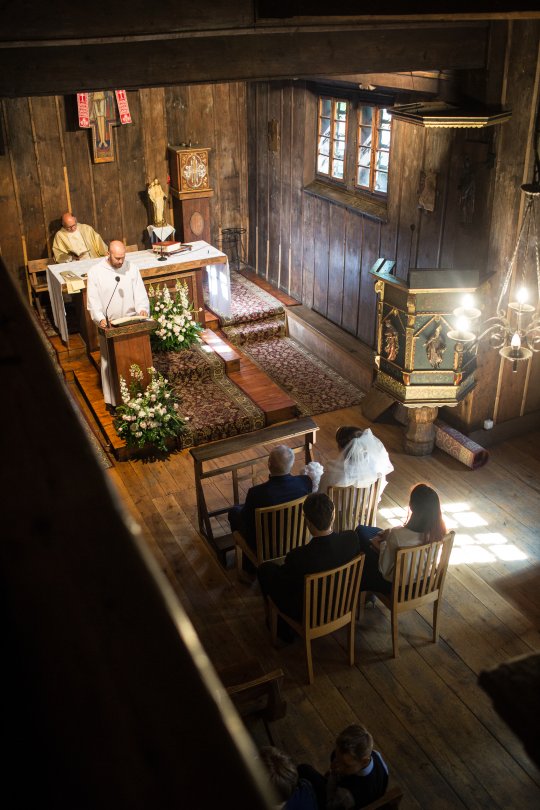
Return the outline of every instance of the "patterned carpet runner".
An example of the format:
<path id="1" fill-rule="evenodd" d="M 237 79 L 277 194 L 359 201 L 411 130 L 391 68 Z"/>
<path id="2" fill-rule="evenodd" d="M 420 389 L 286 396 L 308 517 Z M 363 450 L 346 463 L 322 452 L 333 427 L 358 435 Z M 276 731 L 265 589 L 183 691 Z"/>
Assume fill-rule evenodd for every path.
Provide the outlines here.
<path id="1" fill-rule="evenodd" d="M 222 330 L 229 340 L 247 355 L 297 403 L 299 415 L 311 415 L 330 411 L 358 404 L 364 395 L 362 391 L 340 375 L 293 339 L 286 336 L 284 308 L 277 299 L 238 273 L 231 270 L 231 314 L 226 317 L 220 315 Z"/>
<path id="2" fill-rule="evenodd" d="M 220 358 L 203 346 L 197 346 L 185 351 L 156 353 L 153 357 L 155 368 L 168 378 L 180 399 L 181 414 L 188 418 L 185 431 L 181 436 L 180 447 L 189 447 L 259 429 L 265 426 L 264 414 L 225 374 L 224 364 Z"/>

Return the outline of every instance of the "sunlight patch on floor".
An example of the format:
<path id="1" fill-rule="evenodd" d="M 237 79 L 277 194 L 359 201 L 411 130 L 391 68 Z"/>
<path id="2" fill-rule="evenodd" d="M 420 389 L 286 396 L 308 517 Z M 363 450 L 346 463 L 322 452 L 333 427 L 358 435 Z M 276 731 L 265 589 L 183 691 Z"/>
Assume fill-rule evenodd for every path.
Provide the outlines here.
<path id="1" fill-rule="evenodd" d="M 450 564 L 455 565 L 467 563 L 494 563 L 498 560 L 507 561 L 527 560 L 527 556 L 501 532 L 496 532 L 487 530 L 475 532 L 471 530 L 489 527 L 489 522 L 476 512 L 471 511 L 466 502 L 441 504 L 443 515 L 447 528 L 456 531 Z M 469 531 L 465 534 L 464 529 Z"/>

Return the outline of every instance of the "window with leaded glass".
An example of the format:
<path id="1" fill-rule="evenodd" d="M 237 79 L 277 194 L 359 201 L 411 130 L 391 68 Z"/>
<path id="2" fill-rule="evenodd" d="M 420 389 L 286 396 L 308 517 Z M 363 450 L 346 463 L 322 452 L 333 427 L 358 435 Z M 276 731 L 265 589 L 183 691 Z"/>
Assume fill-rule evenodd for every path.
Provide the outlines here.
<path id="1" fill-rule="evenodd" d="M 391 117 L 386 109 L 366 106 L 360 106 L 358 113 L 358 154 L 355 186 L 375 193 L 386 194 L 388 189 L 388 178 L 391 131 Z"/>
<path id="2" fill-rule="evenodd" d="M 345 100 L 327 97 L 319 97 L 318 135 L 317 160 L 317 173 L 342 182 L 344 178 L 345 159 L 347 146 L 348 101 Z"/>
<path id="3" fill-rule="evenodd" d="M 318 179 L 351 193 L 367 194 L 374 198 L 383 198 L 387 195 L 390 153 L 391 129 L 391 116 L 386 108 L 363 104 L 357 99 L 320 95 L 318 104 L 316 174 Z"/>

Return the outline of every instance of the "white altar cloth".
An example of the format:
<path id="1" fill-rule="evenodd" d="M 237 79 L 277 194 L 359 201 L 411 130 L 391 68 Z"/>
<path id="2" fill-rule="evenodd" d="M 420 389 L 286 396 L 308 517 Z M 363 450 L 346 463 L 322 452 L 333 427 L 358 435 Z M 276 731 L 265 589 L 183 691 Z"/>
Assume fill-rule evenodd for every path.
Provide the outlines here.
<path id="1" fill-rule="evenodd" d="M 230 315 L 230 277 L 228 261 L 222 262 L 226 255 L 203 240 L 190 243 L 193 249 L 185 253 L 169 255 L 164 262 L 158 261 L 158 255 L 152 249 L 126 253 L 126 259 L 136 265 L 140 270 L 153 268 L 160 269 L 166 268 L 166 264 L 175 265 L 187 264 L 196 261 L 207 268 L 209 295 L 208 306 L 223 315 Z M 91 267 L 102 259 L 88 259 L 76 262 L 48 265 L 47 270 L 47 279 L 54 322 L 63 341 L 68 343 L 68 332 L 62 287 L 66 283 L 60 274 L 66 270 L 73 272 L 85 279 Z"/>

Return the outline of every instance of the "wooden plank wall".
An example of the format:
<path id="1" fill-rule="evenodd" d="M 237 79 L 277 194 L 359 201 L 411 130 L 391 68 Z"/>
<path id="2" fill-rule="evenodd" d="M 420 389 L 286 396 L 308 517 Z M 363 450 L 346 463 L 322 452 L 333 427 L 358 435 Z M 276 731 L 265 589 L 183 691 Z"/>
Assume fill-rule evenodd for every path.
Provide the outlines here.
<path id="1" fill-rule="evenodd" d="M 482 201 L 491 198 L 493 172 L 485 160 L 474 166 L 477 202 L 476 219 L 471 223 L 462 223 L 459 188 L 466 154 L 489 155 L 492 134 L 488 131 L 428 130 L 395 121 L 392 135 L 392 171 L 388 201 L 388 222 L 384 223 L 305 192 L 307 166 L 313 165 L 314 140 L 317 93 L 303 81 L 257 83 L 250 88 L 248 107 L 248 129 L 255 134 L 257 147 L 250 152 L 249 187 L 258 202 L 253 208 L 251 227 L 259 237 L 250 241 L 249 260 L 258 273 L 369 345 L 374 343 L 375 296 L 369 271 L 378 256 L 396 259 L 398 276 L 406 277 L 409 267 L 450 268 L 459 266 L 484 267 L 487 248 L 487 229 L 483 222 Z M 437 199 L 434 213 L 418 208 L 418 189 L 421 171 L 437 172 Z M 279 120 L 280 150 L 277 154 L 268 150 L 268 121 Z M 479 232 L 478 220 L 484 225 Z"/>
<path id="2" fill-rule="evenodd" d="M 1 100 L 1 122 L 5 153 L 0 155 L 0 254 L 9 270 L 19 278 L 24 288 L 24 261 L 52 255 L 52 241 L 63 212 L 71 208 L 80 221 L 92 224 L 105 240 L 121 238 L 129 244 L 145 245 L 146 227 L 151 221 L 145 185 L 156 176 L 165 190 L 167 183 L 167 145 L 188 142 L 210 147 L 210 173 L 215 195 L 211 201 L 212 243 L 220 245 L 221 227 L 248 227 L 247 196 L 247 171 L 246 88 L 244 83 L 223 84 L 144 89 L 127 94 L 134 124 L 114 127 L 115 162 L 95 165 L 92 161 L 90 135 L 78 127 L 75 97 L 52 96 Z"/>
<path id="3" fill-rule="evenodd" d="M 539 93 L 538 22 L 515 22 L 494 24 L 489 70 L 484 73 L 479 96 L 478 76 L 471 74 L 471 95 L 513 108 L 512 120 L 504 125 L 482 129 L 426 129 L 394 120 L 387 223 L 379 221 L 307 193 L 304 188 L 314 177 L 314 164 L 317 90 L 302 81 L 260 82 L 250 88 L 248 99 L 248 130 L 256 136 L 257 148 L 250 151 L 249 190 L 257 199 L 251 210 L 250 225 L 259 237 L 250 241 L 249 260 L 260 274 L 371 347 L 375 341 L 376 299 L 369 270 L 379 255 L 396 261 L 398 277 L 405 278 L 409 268 L 478 269 L 482 279 L 495 272 L 489 286 L 496 293 L 500 276 L 507 266 L 516 237 L 520 199 L 519 185 L 532 178 L 532 142 Z M 523 364 L 516 376 L 507 363 L 499 370 L 498 355 L 491 350 L 481 352 L 478 389 L 453 414 L 464 429 L 480 428 L 485 418 L 495 415 L 496 421 L 506 421 L 540 408 L 540 356 L 535 356 L 531 364 Z M 418 208 L 418 191 L 422 171 L 437 173 L 436 209 L 432 212 Z M 281 135 L 280 155 L 270 155 L 267 142 L 268 121 L 278 116 Z M 464 215 L 463 197 L 469 171 L 474 177 L 474 209 L 471 218 Z M 485 317 L 493 314 L 486 304 Z"/>

